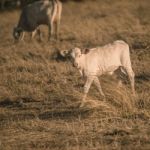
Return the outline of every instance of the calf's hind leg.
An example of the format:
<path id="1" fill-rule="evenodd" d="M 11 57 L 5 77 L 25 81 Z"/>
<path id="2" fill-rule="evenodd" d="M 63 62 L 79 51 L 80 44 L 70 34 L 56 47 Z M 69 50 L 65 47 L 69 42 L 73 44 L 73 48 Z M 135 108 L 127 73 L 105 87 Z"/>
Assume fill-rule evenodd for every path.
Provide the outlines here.
<path id="1" fill-rule="evenodd" d="M 135 78 L 134 80 L 135 75 L 132 69 L 133 68 L 126 68 L 127 73 L 130 81 L 131 87 L 132 92 L 135 97 Z"/>

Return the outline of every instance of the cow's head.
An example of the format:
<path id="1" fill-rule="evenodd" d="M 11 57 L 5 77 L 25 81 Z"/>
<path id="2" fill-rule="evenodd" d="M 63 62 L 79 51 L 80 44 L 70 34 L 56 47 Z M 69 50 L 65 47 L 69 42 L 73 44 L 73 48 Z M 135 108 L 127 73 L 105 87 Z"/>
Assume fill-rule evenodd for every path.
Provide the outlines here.
<path id="1" fill-rule="evenodd" d="M 22 32 L 24 30 L 20 29 L 22 28 L 14 27 L 13 32 L 13 36 L 15 40 L 19 40 Z"/>

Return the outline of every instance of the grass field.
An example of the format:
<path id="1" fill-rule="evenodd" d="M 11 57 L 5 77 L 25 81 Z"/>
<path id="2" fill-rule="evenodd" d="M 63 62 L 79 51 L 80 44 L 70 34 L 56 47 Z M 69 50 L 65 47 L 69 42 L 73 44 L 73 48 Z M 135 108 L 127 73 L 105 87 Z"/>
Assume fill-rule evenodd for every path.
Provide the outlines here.
<path id="1" fill-rule="evenodd" d="M 47 149 L 56 150 L 108 150 L 112 149 L 135 150 L 146 150 L 150 149 L 150 10 L 149 12 L 150 5 L 149 0 L 87 0 L 79 3 L 69 1 L 63 5 L 63 9 L 60 34 L 60 41 L 56 42 L 55 41 L 47 42 L 47 29 L 44 25 L 42 28 L 43 36 L 43 41 L 38 43 L 38 39 L 31 41 L 29 35 L 26 36 L 24 41 L 15 44 L 12 37 L 13 28 L 19 19 L 20 10 L 5 11 L 0 13 L 0 110 L 0 150 L 23 150 L 28 149 L 43 150 Z M 132 96 L 128 80 L 125 76 L 123 80 L 124 85 L 120 88 L 116 88 L 116 81 L 113 77 L 103 76 L 100 78 L 103 90 L 106 95 L 106 102 L 102 100 L 96 88 L 92 86 L 88 95 L 89 104 L 82 108 L 79 107 L 82 97 L 84 81 L 78 72 L 72 65 L 69 60 L 60 60 L 56 57 L 57 49 L 63 50 L 72 48 L 76 46 L 83 48 L 90 48 L 103 45 L 111 42 L 115 40 L 125 40 L 130 46 L 132 66 L 135 73 L 135 79 L 136 97 Z M 96 103 L 100 104 L 96 107 L 93 107 Z"/>

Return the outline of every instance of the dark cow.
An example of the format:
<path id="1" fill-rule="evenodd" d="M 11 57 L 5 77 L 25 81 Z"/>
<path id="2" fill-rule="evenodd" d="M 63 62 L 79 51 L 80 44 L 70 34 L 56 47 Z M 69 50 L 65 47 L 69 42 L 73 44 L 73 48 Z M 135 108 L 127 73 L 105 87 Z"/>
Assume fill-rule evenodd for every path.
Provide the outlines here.
<path id="1" fill-rule="evenodd" d="M 22 36 L 22 40 L 24 36 L 24 32 L 30 32 L 35 33 L 37 30 L 39 34 L 40 37 L 40 35 L 39 25 L 47 25 L 49 30 L 48 37 L 48 39 L 49 41 L 51 37 L 54 33 L 55 31 L 55 37 L 57 40 L 58 36 L 59 28 L 61 16 L 62 8 L 62 3 L 58 0 L 54 0 L 50 1 L 48 0 L 44 0 L 42 1 L 38 1 L 28 5 L 23 8 L 19 21 L 17 27 L 15 27 L 13 33 L 13 37 L 17 40 L 19 40 L 21 38 L 21 34 Z"/>

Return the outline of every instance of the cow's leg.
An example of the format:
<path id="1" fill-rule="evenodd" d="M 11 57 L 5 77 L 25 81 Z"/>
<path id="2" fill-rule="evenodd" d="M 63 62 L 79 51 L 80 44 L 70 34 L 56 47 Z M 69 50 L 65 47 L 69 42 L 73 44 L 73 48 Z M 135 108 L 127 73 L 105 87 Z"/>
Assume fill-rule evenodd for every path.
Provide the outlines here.
<path id="1" fill-rule="evenodd" d="M 48 28 L 49 32 L 48 30 L 48 40 L 49 42 L 54 32 L 53 22 L 52 20 L 50 24 L 49 22 Z"/>
<path id="2" fill-rule="evenodd" d="M 56 40 L 58 40 L 59 32 L 59 28 L 60 22 L 57 20 L 55 23 L 55 36 Z"/>
<path id="3" fill-rule="evenodd" d="M 48 24 L 48 41 L 50 41 L 51 37 L 51 24 Z"/>
<path id="4" fill-rule="evenodd" d="M 39 37 L 39 41 L 41 41 L 41 33 L 40 28 L 38 28 L 34 30 L 31 34 L 31 40 L 33 40 L 33 39 L 37 33 Z"/>
<path id="5" fill-rule="evenodd" d="M 61 15 L 62 11 L 62 7 L 60 3 L 57 3 L 55 6 L 52 19 L 53 19 L 55 28 L 55 38 L 57 41 L 59 34 L 59 30 Z"/>
<path id="6" fill-rule="evenodd" d="M 36 28 L 31 34 L 31 37 L 32 41 L 35 36 L 37 32 Z"/>
<path id="7" fill-rule="evenodd" d="M 85 84 L 84 87 L 84 96 L 83 97 L 81 106 L 83 106 L 87 96 L 87 94 L 94 79 L 94 76 L 90 76 L 89 78 L 88 76 Z"/>
<path id="8" fill-rule="evenodd" d="M 94 79 L 94 83 L 98 89 L 100 93 L 104 98 L 105 96 L 105 95 L 102 90 L 98 77 L 95 77 Z"/>
<path id="9" fill-rule="evenodd" d="M 130 82 L 133 95 L 135 96 L 135 84 L 134 86 L 135 82 L 134 75 L 135 77 L 135 75 L 132 69 L 133 68 L 126 68 L 126 69 Z"/>
<path id="10" fill-rule="evenodd" d="M 40 28 L 37 28 L 37 33 L 39 37 L 39 41 L 42 41 L 41 32 Z"/>
<path id="11" fill-rule="evenodd" d="M 54 21 L 54 38 L 57 39 L 57 21 Z"/>
<path id="12" fill-rule="evenodd" d="M 62 8 L 60 7 L 58 7 L 57 14 L 56 18 L 57 16 L 56 20 L 55 25 L 55 33 L 56 41 L 58 39 L 59 35 L 60 22 L 61 18 Z"/>
<path id="13" fill-rule="evenodd" d="M 26 32 L 22 32 L 22 34 L 20 40 L 23 41 L 24 41 L 25 33 Z"/>

